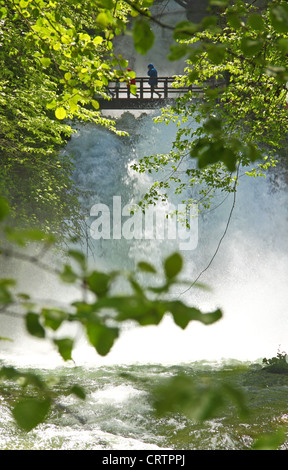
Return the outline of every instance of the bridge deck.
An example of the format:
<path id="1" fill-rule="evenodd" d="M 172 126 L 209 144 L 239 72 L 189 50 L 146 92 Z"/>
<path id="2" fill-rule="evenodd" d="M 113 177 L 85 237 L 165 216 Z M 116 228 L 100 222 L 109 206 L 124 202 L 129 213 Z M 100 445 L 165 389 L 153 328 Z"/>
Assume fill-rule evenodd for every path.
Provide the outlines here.
<path id="1" fill-rule="evenodd" d="M 149 77 L 139 77 L 135 79 L 137 90 L 137 96 L 133 95 L 130 91 L 126 83 L 111 82 L 107 88 L 107 94 L 110 95 L 110 99 L 97 98 L 101 109 L 151 109 L 157 107 L 162 107 L 168 104 L 172 104 L 176 97 L 190 90 L 194 93 L 198 94 L 203 90 L 198 86 L 184 87 L 176 88 L 172 86 L 175 81 L 174 78 L 168 77 L 158 77 L 158 85 L 153 94 L 152 94 L 150 85 L 148 84 Z M 158 97 L 157 93 L 160 93 L 161 97 Z"/>

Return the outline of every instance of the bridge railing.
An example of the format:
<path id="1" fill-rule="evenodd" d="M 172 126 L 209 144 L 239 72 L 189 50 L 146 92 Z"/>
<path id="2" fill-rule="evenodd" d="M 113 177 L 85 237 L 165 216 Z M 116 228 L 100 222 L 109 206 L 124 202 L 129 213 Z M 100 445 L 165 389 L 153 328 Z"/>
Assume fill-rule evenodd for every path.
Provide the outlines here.
<path id="1" fill-rule="evenodd" d="M 136 98 L 140 99 L 151 98 L 151 87 L 148 82 L 150 77 L 136 77 L 135 82 L 137 89 L 137 96 L 132 94 L 129 87 L 126 82 L 120 82 L 114 81 L 109 83 L 108 90 L 112 97 L 119 99 Z M 158 84 L 155 90 L 160 93 L 162 98 L 167 98 L 181 94 L 191 90 L 199 93 L 202 89 L 198 86 L 186 87 L 179 87 L 175 88 L 172 86 L 175 81 L 174 77 L 158 77 Z"/>

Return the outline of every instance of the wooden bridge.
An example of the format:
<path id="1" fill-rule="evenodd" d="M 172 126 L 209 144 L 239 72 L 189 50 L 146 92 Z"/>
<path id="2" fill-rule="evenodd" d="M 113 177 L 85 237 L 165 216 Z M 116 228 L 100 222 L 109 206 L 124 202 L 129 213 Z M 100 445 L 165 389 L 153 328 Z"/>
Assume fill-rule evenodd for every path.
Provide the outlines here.
<path id="1" fill-rule="evenodd" d="M 188 91 L 199 94 L 201 90 L 200 86 L 194 85 L 187 87 L 176 88 L 172 86 L 175 81 L 175 79 L 171 77 L 158 77 L 158 85 L 153 94 L 152 94 L 150 85 L 148 84 L 149 77 L 137 77 L 135 80 L 137 88 L 137 96 L 133 95 L 130 91 L 125 82 L 110 82 L 107 92 L 111 99 L 97 98 L 101 109 L 149 109 L 157 107 L 162 107 L 173 102 L 175 98 Z M 161 96 L 158 98 L 158 92 Z"/>

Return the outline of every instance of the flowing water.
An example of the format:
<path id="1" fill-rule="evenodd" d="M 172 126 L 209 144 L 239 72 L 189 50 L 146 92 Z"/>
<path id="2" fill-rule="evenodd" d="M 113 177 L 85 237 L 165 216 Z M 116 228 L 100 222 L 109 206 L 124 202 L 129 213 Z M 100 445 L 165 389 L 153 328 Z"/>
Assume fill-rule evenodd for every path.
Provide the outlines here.
<path id="1" fill-rule="evenodd" d="M 249 450 L 255 439 L 266 433 L 275 433 L 288 424 L 287 403 L 288 376 L 270 374 L 254 367 L 245 369 L 242 364 L 228 364 L 216 365 L 200 363 L 178 366 L 165 366 L 158 364 L 144 364 L 91 367 L 57 368 L 52 371 L 41 368 L 40 374 L 47 379 L 51 377 L 60 379 L 60 385 L 64 378 L 66 384 L 77 382 L 86 387 L 87 395 L 85 402 L 63 395 L 60 405 L 69 407 L 69 413 L 55 409 L 44 423 L 27 433 L 17 429 L 6 406 L 2 404 L 0 420 L 1 425 L 0 446 L 1 450 L 127 450 L 131 451 L 196 450 Z M 249 418 L 244 420 L 239 418 L 237 410 L 232 404 L 214 418 L 198 423 L 177 413 L 161 418 L 156 418 L 151 402 L 150 391 L 161 380 L 173 377 L 180 371 L 194 378 L 197 383 L 210 381 L 214 384 L 225 382 L 244 392 L 250 411 Z M 281 449 L 288 449 L 287 441 L 282 444 Z"/>
<path id="2" fill-rule="evenodd" d="M 13 363 L 25 369 L 33 367 L 45 378 L 54 377 L 55 387 L 61 389 L 63 381 L 80 384 L 86 389 L 87 397 L 84 401 L 62 394 L 61 405 L 69 407 L 70 413 L 53 410 L 47 421 L 28 433 L 21 432 L 16 426 L 5 401 L 1 405 L 0 449 L 91 449 L 102 450 L 217 449 L 249 449 L 258 434 L 275 432 L 280 427 L 286 426 L 288 417 L 287 406 L 288 376 L 284 374 L 272 374 L 262 369 L 262 358 L 274 356 L 279 346 L 287 350 L 287 219 L 287 191 L 284 181 L 275 186 L 274 178 L 253 179 L 243 176 L 240 180 L 236 205 L 228 232 L 213 263 L 201 280 L 211 286 L 212 292 L 191 290 L 182 296 L 184 300 L 204 310 L 221 307 L 225 316 L 215 325 L 205 326 L 192 323 L 184 332 L 174 325 L 169 315 L 158 327 L 126 327 L 107 358 L 100 358 L 87 343 L 85 337 L 76 332 L 78 340 L 74 357 L 75 365 L 64 366 L 59 357 L 40 341 L 31 342 L 18 331 L 12 351 L 2 357 L 4 363 Z M 153 123 L 151 114 L 138 117 L 126 112 L 119 120 L 119 127 L 129 132 L 131 136 L 122 138 L 90 125 L 80 126 L 77 133 L 68 144 L 67 149 L 75 158 L 75 180 L 82 193 L 83 210 L 87 215 L 90 265 L 103 268 L 124 267 L 131 268 L 142 258 L 160 267 L 165 256 L 179 248 L 179 240 L 145 240 L 94 240 L 89 229 L 94 218 L 89 215 L 93 204 L 102 203 L 112 210 L 113 196 L 121 196 L 123 203 L 137 202 L 152 181 L 153 176 L 140 175 L 131 170 L 131 163 L 148 154 L 168 151 L 177 129 Z M 178 413 L 171 414 L 166 417 L 155 417 L 150 391 L 163 380 L 181 373 L 193 378 L 196 384 L 225 382 L 244 392 L 251 415 L 245 420 L 240 418 L 236 407 L 230 402 L 215 418 L 199 423 Z M 198 245 L 192 250 L 181 251 L 185 264 L 185 274 L 193 280 L 209 262 L 226 225 L 233 198 L 231 195 L 214 211 L 198 218 Z M 42 295 L 48 298 L 73 295 L 63 288 L 56 292 L 52 282 L 37 282 Z"/>

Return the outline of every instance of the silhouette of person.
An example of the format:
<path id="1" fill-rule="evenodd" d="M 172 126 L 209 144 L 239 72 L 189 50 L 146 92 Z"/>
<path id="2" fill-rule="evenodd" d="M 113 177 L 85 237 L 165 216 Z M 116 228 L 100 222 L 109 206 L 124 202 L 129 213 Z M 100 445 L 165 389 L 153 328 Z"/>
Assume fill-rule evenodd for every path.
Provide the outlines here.
<path id="1" fill-rule="evenodd" d="M 154 92 L 159 96 L 157 97 L 161 98 L 161 94 L 156 91 L 155 89 L 158 85 L 158 76 L 157 71 L 154 66 L 153 64 L 149 64 L 148 67 L 148 71 L 147 73 L 150 78 L 149 78 L 148 82 L 151 88 L 151 98 L 153 98 L 153 94 Z"/>

